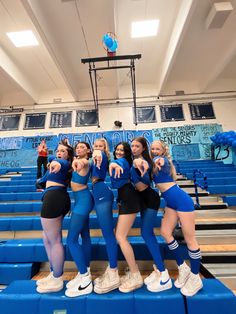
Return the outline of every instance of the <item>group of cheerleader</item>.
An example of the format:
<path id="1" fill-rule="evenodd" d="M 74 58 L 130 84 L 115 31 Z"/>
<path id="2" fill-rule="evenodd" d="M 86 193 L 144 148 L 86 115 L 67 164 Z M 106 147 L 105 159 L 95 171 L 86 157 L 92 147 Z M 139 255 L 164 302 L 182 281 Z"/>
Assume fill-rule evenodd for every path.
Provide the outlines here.
<path id="1" fill-rule="evenodd" d="M 147 140 L 143 137 L 137 137 L 130 143 L 122 142 L 117 145 L 113 153 L 114 157 L 110 162 L 110 154 L 107 141 L 103 138 L 97 139 L 94 144 L 92 153 L 88 142 L 78 142 L 74 150 L 67 142 L 61 142 L 58 146 L 56 157 L 50 162 L 48 171 L 46 175 L 46 188 L 43 193 L 41 215 L 41 221 L 43 229 L 43 239 L 51 270 L 48 276 L 37 281 L 37 292 L 42 293 L 55 292 L 63 289 L 64 248 L 62 242 L 62 227 L 63 219 L 70 210 L 70 199 L 67 189 L 69 181 L 74 197 L 74 204 L 71 215 L 67 239 L 67 245 L 71 255 L 78 269 L 78 274 L 66 284 L 65 296 L 70 297 L 76 297 L 94 292 L 101 294 L 117 289 L 124 293 L 131 292 L 145 284 L 148 290 L 152 292 L 158 292 L 172 288 L 172 281 L 165 266 L 154 231 L 157 213 L 160 205 L 160 192 L 166 203 L 161 225 L 161 234 L 178 265 L 178 276 L 174 283 L 175 287 L 180 288 L 181 293 L 186 296 L 193 296 L 203 287 L 199 273 L 201 256 L 199 247 L 195 235 L 195 217 L 193 200 L 176 184 L 176 172 L 169 153 L 168 146 L 162 141 L 157 140 L 152 143 L 149 150 Z M 96 212 L 97 218 L 105 241 L 108 259 L 108 265 L 104 274 L 93 281 L 90 270 L 91 252 L 91 242 L 89 230 L 89 215 L 93 208 Z M 138 213 L 140 217 L 140 226 L 141 234 L 154 261 L 153 272 L 143 280 L 136 262 L 134 251 L 129 241 L 128 236 Z M 178 242 L 173 236 L 173 232 L 177 224 L 180 224 L 187 245 L 190 264 L 185 263 Z M 109 170 L 112 189 L 117 189 L 118 219 L 114 227 L 113 210 L 114 197 L 112 191 L 106 182 L 106 177 Z M 128 265 L 128 269 L 123 276 L 119 276 L 118 267 L 118 244 Z M 88 186 L 90 180 L 92 184 L 91 191 Z"/>

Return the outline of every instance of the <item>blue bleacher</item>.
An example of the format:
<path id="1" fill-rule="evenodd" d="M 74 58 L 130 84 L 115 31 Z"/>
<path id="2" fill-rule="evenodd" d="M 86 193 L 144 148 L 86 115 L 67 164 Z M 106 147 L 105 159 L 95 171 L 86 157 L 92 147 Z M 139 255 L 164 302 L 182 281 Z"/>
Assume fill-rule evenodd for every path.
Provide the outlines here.
<path id="1" fill-rule="evenodd" d="M 228 206 L 236 206 L 236 195 L 229 195 L 225 196 L 222 196 L 224 202 L 226 202 L 230 205 Z"/>
<path id="2" fill-rule="evenodd" d="M 0 314 L 15 314 L 20 310 L 21 314 L 73 314 L 77 313 L 100 314 L 116 313 L 131 314 L 153 314 L 156 310 L 160 314 L 164 313 L 177 314 L 199 314 L 227 314 L 236 312 L 236 299 L 232 292 L 216 279 L 203 279 L 204 287 L 196 296 L 189 298 L 182 296 L 179 290 L 175 288 L 159 293 L 150 293 L 145 286 L 133 292 L 126 294 L 121 293 L 117 290 L 107 294 L 101 295 L 92 294 L 72 299 L 65 297 L 64 291 L 50 294 L 38 294 L 35 289 L 35 281 L 21 279 L 30 279 L 38 270 L 40 263 L 48 261 L 42 239 L 38 238 L 30 239 L 13 239 L 0 241 L 0 283 L 10 285 L 0 293 Z M 42 230 L 40 216 L 22 216 L 8 217 L 6 213 L 35 213 L 40 211 L 41 203 L 41 192 L 35 192 L 35 167 L 31 176 L 28 171 L 20 176 L 0 180 L 0 211 L 2 215 L 0 221 L 0 231 L 11 231 Z M 224 191 L 233 191 L 236 181 L 235 169 L 220 163 L 216 170 L 207 172 L 210 192 L 222 190 L 222 186 L 226 186 Z M 151 260 L 152 258 L 141 236 L 131 236 L 129 238 L 137 260 Z M 107 260 L 105 241 L 102 237 L 92 237 L 92 260 Z M 157 236 L 162 256 L 169 260 L 174 259 L 172 254 L 161 236 Z M 96 214 L 92 213 L 90 217 L 90 228 L 95 229 L 99 228 Z M 208 167 L 212 167 L 217 163 L 210 161 L 208 162 L 196 162 L 195 166 L 204 165 L 207 171 Z M 189 259 L 185 243 L 181 242 L 180 247 L 185 259 Z M 66 239 L 63 239 L 67 262 L 72 260 L 66 244 Z M 160 227 L 163 212 L 158 212 L 155 226 Z M 63 229 L 68 230 L 70 218 L 66 216 L 63 223 Z M 134 223 L 134 228 L 140 227 L 140 215 L 138 215 Z M 191 163 L 184 167 L 188 173 L 192 173 Z M 125 260 L 119 249 L 118 260 Z M 118 213 L 114 212 L 114 225 L 116 224 Z M 214 180 L 222 180 L 221 184 L 215 184 Z M 162 198 L 161 207 L 166 205 Z M 118 208 L 115 200 L 113 208 Z M 233 177 L 228 173 L 234 173 Z M 219 176 L 214 176 L 217 172 Z M 228 198 L 223 200 L 228 202 Z"/>
<path id="3" fill-rule="evenodd" d="M 147 290 L 145 286 L 130 293 L 121 293 L 117 289 L 107 294 L 98 295 L 94 293 L 72 299 L 64 296 L 64 290 L 56 293 L 44 294 L 37 293 L 35 281 L 13 281 L 0 295 L 0 302 L 1 314 L 12 314 L 20 312 L 22 314 L 86 314 L 107 314 L 112 312 L 114 314 L 152 314 L 156 312 L 160 314 L 231 314 L 236 312 L 236 299 L 231 291 L 216 279 L 203 279 L 203 289 L 196 295 L 192 297 L 185 297 L 181 294 L 179 289 L 175 288 L 158 293 L 152 293 Z"/>
<path id="4" fill-rule="evenodd" d="M 26 202 L 20 201 L 22 202 L 12 202 L 0 203 L 0 213 L 27 213 L 25 212 L 31 213 L 35 213 L 40 212 L 41 205 L 41 201 L 29 202 L 31 201 L 24 201 Z M 165 203 L 164 199 L 161 199 L 161 206 L 159 207 L 163 208 L 165 207 Z M 113 209 L 117 209 L 117 204 L 115 200 L 113 203 Z M 72 203 L 71 207 L 73 208 L 74 203 L 72 199 Z"/>
<path id="5" fill-rule="evenodd" d="M 87 295 L 71 299 L 64 296 L 64 291 L 48 294 L 38 294 L 36 291 L 36 286 L 34 281 L 15 281 L 0 294 L 0 308 L 5 312 L 1 312 L 1 314 L 10 314 L 17 313 L 19 308 L 21 314 L 31 313 L 36 314 L 101 314 L 107 314 L 112 312 L 114 314 L 137 314 L 141 313 L 152 314 L 155 307 L 158 311 L 158 314 L 178 314 L 176 313 L 186 314 L 185 310 L 184 299 L 179 290 L 175 288 L 157 294 L 147 291 L 146 287 L 143 287 L 131 293 L 122 293 L 117 290 L 115 290 L 107 294 L 98 295 L 94 293 Z M 19 299 L 19 293 L 23 296 Z"/>
<path id="6" fill-rule="evenodd" d="M 188 179 L 193 180 L 193 170 L 198 169 L 206 175 L 207 179 L 208 186 L 207 190 L 212 194 L 236 194 L 236 167 L 230 163 L 226 165 L 221 162 L 209 161 L 191 161 L 187 162 L 178 162 L 178 170 L 188 178 Z M 203 178 L 197 178 L 198 183 L 203 184 Z"/>
<path id="7" fill-rule="evenodd" d="M 39 216 L 22 216 L 16 217 L 2 216 L 0 220 L 0 231 L 11 231 L 42 230 L 42 228 Z M 100 227 L 97 218 L 96 214 L 92 213 L 90 215 L 90 228 L 93 229 L 99 229 Z M 155 227 L 160 227 L 161 221 L 163 214 L 162 212 L 158 212 L 156 218 Z M 64 218 L 63 225 L 63 230 L 67 230 L 69 225 L 70 219 L 69 215 Z M 139 228 L 140 226 L 140 214 L 138 214 L 134 222 L 133 227 L 134 228 Z M 117 212 L 113 214 L 114 220 L 114 225 L 115 225 L 117 221 L 118 216 Z"/>
<path id="8" fill-rule="evenodd" d="M 0 284 L 7 285 L 11 283 L 12 281 L 17 280 L 23 280 L 30 279 L 35 275 L 37 274 L 40 268 L 40 263 L 38 262 L 29 262 L 21 263 L 17 262 L 19 263 L 0 263 Z"/>
<path id="9" fill-rule="evenodd" d="M 43 242 L 43 240 L 38 238 L 30 239 L 19 239 L 0 241 L 0 263 L 15 263 L 38 262 L 47 262 L 47 257 Z M 132 236 L 134 237 L 129 237 L 131 245 L 133 246 L 135 254 L 137 260 L 151 260 L 152 258 L 142 237 L 138 236 Z M 92 260 L 107 260 L 107 255 L 105 243 L 104 239 L 101 237 L 92 237 Z M 165 243 L 165 242 L 161 236 L 157 236 L 158 241 L 162 255 L 166 259 L 173 259 L 172 252 L 168 248 Z M 64 238 L 64 245 L 66 254 L 65 259 L 71 262 L 72 258 L 67 248 L 66 241 Z M 185 243 L 180 244 L 183 255 L 186 260 L 188 255 Z M 120 250 L 117 258 L 120 260 L 124 259 Z"/>

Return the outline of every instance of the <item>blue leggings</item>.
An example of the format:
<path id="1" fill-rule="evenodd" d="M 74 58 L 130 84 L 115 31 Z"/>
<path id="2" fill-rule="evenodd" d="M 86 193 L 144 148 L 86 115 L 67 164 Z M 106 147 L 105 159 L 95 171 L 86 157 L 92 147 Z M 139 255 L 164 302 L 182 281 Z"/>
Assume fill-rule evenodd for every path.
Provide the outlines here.
<path id="1" fill-rule="evenodd" d="M 164 271 L 166 269 L 165 268 L 161 254 L 159 245 L 157 241 L 156 237 L 154 233 L 155 221 L 156 223 L 157 210 L 151 209 L 152 208 L 148 208 L 141 211 L 141 234 L 151 254 L 156 265 L 160 272 Z"/>
<path id="2" fill-rule="evenodd" d="M 87 266 L 88 268 L 90 263 L 91 257 L 91 240 L 89 230 L 89 215 L 82 215 L 72 212 L 67 240 L 67 244 L 73 259 L 80 273 L 83 274 L 87 273 Z M 82 243 L 79 242 L 79 235 L 81 235 Z"/>
<path id="3" fill-rule="evenodd" d="M 118 248 L 116 240 L 114 233 L 114 228 L 113 211 L 112 213 L 113 205 L 113 199 L 114 197 L 112 191 L 108 188 L 104 182 L 99 182 L 93 185 L 93 191 L 95 205 L 95 208 L 97 216 L 102 232 L 104 238 L 106 243 L 106 248 L 108 256 L 109 264 L 111 268 L 117 268 L 117 260 Z"/>

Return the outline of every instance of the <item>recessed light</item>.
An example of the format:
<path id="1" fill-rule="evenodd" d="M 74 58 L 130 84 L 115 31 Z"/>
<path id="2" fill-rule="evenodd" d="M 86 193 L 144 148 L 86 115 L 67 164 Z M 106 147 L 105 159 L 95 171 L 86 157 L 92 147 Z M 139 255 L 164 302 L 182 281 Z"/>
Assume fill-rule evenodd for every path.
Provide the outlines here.
<path id="1" fill-rule="evenodd" d="M 159 24 L 159 20 L 148 20 L 144 21 L 132 22 L 131 35 L 132 38 L 148 37 L 155 36 L 157 35 Z"/>
<path id="2" fill-rule="evenodd" d="M 9 38 L 13 44 L 17 47 L 34 46 L 40 45 L 39 44 L 34 34 L 31 30 L 24 30 L 26 31 L 10 32 L 6 33 Z"/>

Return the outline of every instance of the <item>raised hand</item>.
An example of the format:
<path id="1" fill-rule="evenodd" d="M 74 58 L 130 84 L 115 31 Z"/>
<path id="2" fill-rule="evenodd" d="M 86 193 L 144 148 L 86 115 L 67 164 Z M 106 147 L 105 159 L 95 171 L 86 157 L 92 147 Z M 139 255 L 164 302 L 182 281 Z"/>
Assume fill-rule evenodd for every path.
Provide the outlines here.
<path id="1" fill-rule="evenodd" d="M 75 157 L 72 163 L 72 165 L 73 171 L 74 171 L 79 173 L 83 168 L 85 164 L 84 163 L 83 161 L 76 158 Z"/>
<path id="2" fill-rule="evenodd" d="M 136 158 L 138 159 L 134 159 L 134 167 L 138 169 L 140 172 L 142 178 L 148 170 L 149 169 L 149 165 L 147 161 L 141 158 Z"/>
<path id="3" fill-rule="evenodd" d="M 157 169 L 160 170 L 161 170 L 161 169 L 164 165 L 164 158 L 160 157 L 161 158 L 156 158 L 154 161 L 154 163 Z"/>
<path id="4" fill-rule="evenodd" d="M 57 173 L 59 172 L 61 168 L 61 164 L 60 163 L 56 161 L 52 161 L 49 166 L 49 172 L 52 173 Z"/>
<path id="5" fill-rule="evenodd" d="M 94 150 L 93 152 L 92 159 L 95 166 L 99 169 L 100 169 L 102 162 L 102 154 L 100 150 Z"/>
<path id="6" fill-rule="evenodd" d="M 115 178 L 120 178 L 121 174 L 123 174 L 123 170 L 124 171 L 122 167 L 115 163 L 111 163 L 109 166 L 109 172 L 110 176 L 113 176 Z M 114 169 L 114 174 L 113 172 Z"/>

